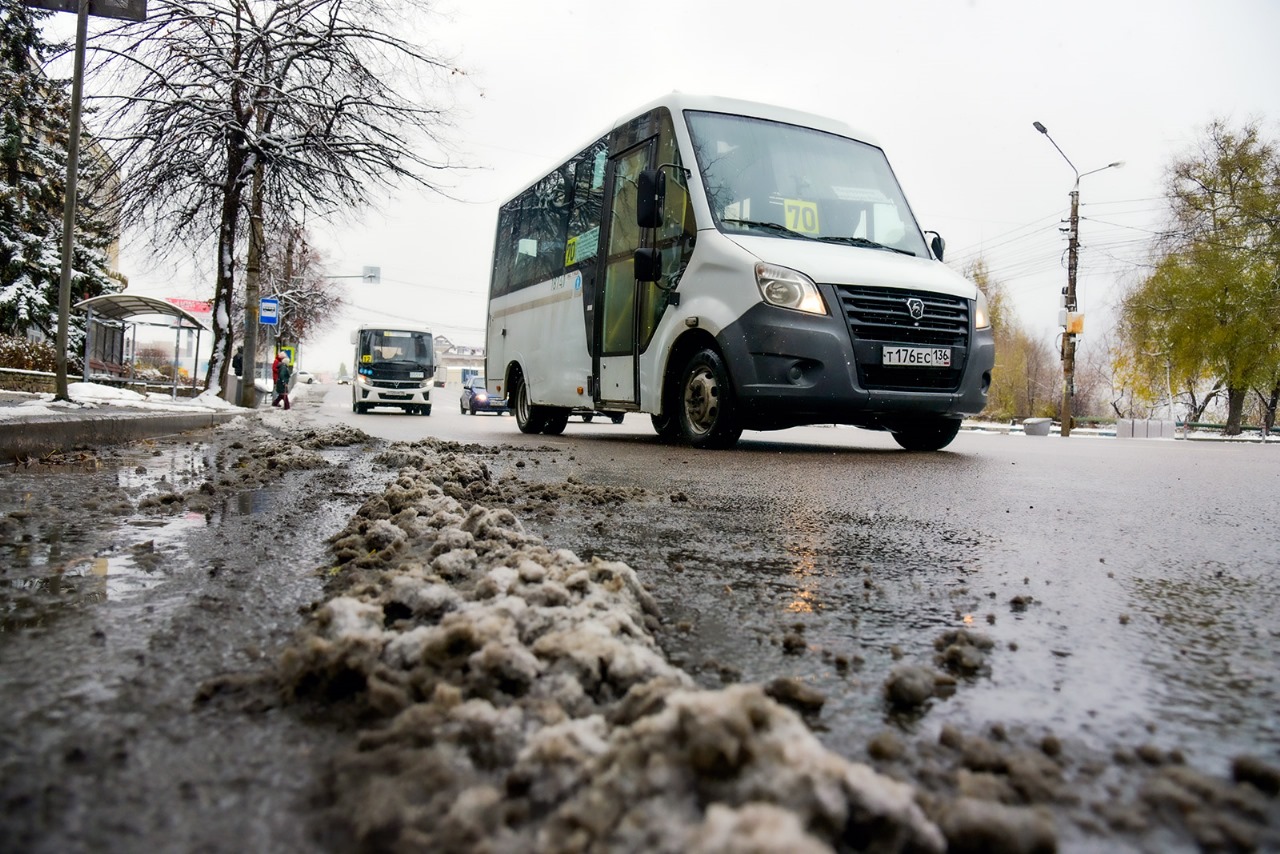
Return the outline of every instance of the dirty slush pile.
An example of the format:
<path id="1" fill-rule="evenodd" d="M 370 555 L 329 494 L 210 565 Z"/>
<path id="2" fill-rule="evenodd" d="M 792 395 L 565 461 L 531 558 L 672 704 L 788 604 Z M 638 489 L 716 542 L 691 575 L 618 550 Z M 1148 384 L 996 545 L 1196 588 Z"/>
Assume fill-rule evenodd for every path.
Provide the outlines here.
<path id="1" fill-rule="evenodd" d="M 496 482 L 477 450 L 429 441 L 391 448 L 379 461 L 400 471 L 383 493 L 367 501 L 346 529 L 332 539 L 335 565 L 327 569 L 332 597 L 315 608 L 299 641 L 285 653 L 279 674 L 291 699 L 354 716 L 362 725 L 356 747 L 335 761 L 326 790 L 335 815 L 359 847 L 372 850 L 515 851 L 910 851 L 975 850 L 1048 851 L 1056 847 L 1051 823 L 1042 812 L 968 799 L 921 799 L 914 787 L 825 750 L 798 714 L 770 697 L 790 694 L 749 684 L 705 691 L 665 660 L 654 641 L 657 608 L 629 566 L 594 558 L 589 564 L 526 533 L 512 511 L 487 505 L 517 502 L 521 488 L 512 480 Z M 560 490 L 559 501 L 599 502 L 598 490 L 570 481 Z"/>
<path id="2" fill-rule="evenodd" d="M 345 530 L 333 538 L 332 598 L 316 607 L 303 638 L 284 655 L 281 673 L 291 697 L 345 707 L 364 722 L 355 749 L 335 762 L 328 791 L 358 846 L 375 850 L 519 851 L 653 851 L 830 850 L 943 851 L 944 836 L 918 805 L 912 788 L 826 751 L 797 715 L 752 685 L 707 692 L 665 661 L 650 632 L 657 609 L 629 566 L 597 559 L 587 563 L 526 533 L 510 509 L 492 509 L 476 499 L 503 502 L 503 486 L 476 455 L 451 452 L 445 444 L 426 442 L 390 450 L 382 461 L 401 470 L 385 492 L 368 500 Z"/>
<path id="3" fill-rule="evenodd" d="M 492 475 L 504 449 L 427 440 L 389 446 L 375 462 L 399 473 L 331 539 L 333 563 L 323 568 L 330 599 L 312 606 L 306 624 L 273 675 L 290 702 L 357 732 L 354 747 L 335 758 L 322 785 L 329 846 L 382 851 L 924 851 L 1045 852 L 1108 841 L 1179 850 L 1268 850 L 1275 844 L 1280 771 L 1263 761 L 1240 760 L 1230 781 L 1208 778 L 1172 755 L 1088 756 L 1053 736 L 1007 732 L 997 723 L 984 735 L 964 734 L 946 725 L 937 741 L 906 744 L 897 730 L 883 730 L 865 746 L 871 768 L 826 750 L 799 715 L 821 707 L 823 698 L 794 679 L 708 690 L 666 661 L 654 638 L 661 628 L 656 606 L 630 566 L 553 549 L 525 530 L 514 514 L 642 501 L 636 491 L 586 485 L 573 477 L 554 485 Z M 905 664 L 895 667 L 882 687 L 886 709 L 911 717 L 973 675 L 988 672 L 991 641 L 961 629 L 938 637 L 933 667 Z M 303 441 L 295 437 L 226 469 L 228 480 L 320 463 Z"/>

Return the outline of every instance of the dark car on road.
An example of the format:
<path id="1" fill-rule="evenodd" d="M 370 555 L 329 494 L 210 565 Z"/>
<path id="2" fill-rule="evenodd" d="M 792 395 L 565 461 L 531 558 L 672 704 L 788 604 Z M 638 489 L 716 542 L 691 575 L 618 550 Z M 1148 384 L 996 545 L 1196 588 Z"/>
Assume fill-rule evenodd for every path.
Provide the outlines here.
<path id="1" fill-rule="evenodd" d="M 507 399 L 494 396 L 487 390 L 485 377 L 473 377 L 464 382 L 460 400 L 460 413 L 475 415 L 480 412 L 503 413 L 510 413 Z"/>

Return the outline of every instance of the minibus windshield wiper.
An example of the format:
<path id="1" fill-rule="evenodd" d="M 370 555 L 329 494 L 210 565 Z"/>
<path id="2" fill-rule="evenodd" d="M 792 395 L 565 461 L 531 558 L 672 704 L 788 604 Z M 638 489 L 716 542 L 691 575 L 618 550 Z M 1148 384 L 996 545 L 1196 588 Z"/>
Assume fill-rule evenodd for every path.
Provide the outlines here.
<path id="1" fill-rule="evenodd" d="M 804 239 L 817 239 L 805 233 L 795 231 L 785 226 L 775 222 L 740 219 L 730 218 L 726 218 L 721 221 L 730 224 L 741 225 L 761 228 Z"/>
<path id="2" fill-rule="evenodd" d="M 787 236 L 810 240 L 883 250 L 916 257 L 915 253 L 904 249 L 898 248 L 860 237 L 826 236 L 818 236 L 796 231 L 776 222 L 727 218 L 721 221 L 725 223 L 765 229 L 783 234 Z"/>
<path id="3" fill-rule="evenodd" d="M 813 238 L 824 242 L 831 242 L 860 247 L 885 250 L 916 257 L 915 252 L 887 245 L 861 237 L 822 236 Z"/>

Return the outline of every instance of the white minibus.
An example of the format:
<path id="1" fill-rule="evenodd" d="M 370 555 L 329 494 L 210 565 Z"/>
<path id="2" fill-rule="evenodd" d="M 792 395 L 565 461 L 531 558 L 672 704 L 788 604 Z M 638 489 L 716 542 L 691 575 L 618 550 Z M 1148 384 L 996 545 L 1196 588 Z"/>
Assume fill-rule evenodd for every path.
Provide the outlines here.
<path id="1" fill-rule="evenodd" d="M 808 424 L 844 424 L 889 431 L 906 450 L 938 450 L 955 438 L 962 418 L 985 408 L 995 348 L 985 298 L 976 286 L 942 263 L 943 240 L 918 226 L 882 149 L 867 135 L 836 121 L 787 109 L 721 98 L 672 94 L 620 119 L 572 156 L 499 207 L 487 318 L 486 372 L 492 393 L 508 397 L 522 432 L 561 433 L 572 411 L 647 412 L 659 436 L 703 448 L 730 447 L 745 430 L 773 430 Z"/>

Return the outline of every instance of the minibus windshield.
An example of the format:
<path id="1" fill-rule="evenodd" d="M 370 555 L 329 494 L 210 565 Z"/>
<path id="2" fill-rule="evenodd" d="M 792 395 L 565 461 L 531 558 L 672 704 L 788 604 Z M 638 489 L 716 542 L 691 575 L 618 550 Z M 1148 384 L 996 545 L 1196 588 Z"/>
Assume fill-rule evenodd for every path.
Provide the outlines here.
<path id="1" fill-rule="evenodd" d="M 751 233 L 782 238 L 819 240 L 875 249 L 887 249 L 928 258 L 925 243 L 882 151 L 871 145 L 810 128 L 721 113 L 687 111 L 686 115 L 700 172 L 717 227 L 726 232 Z"/>

